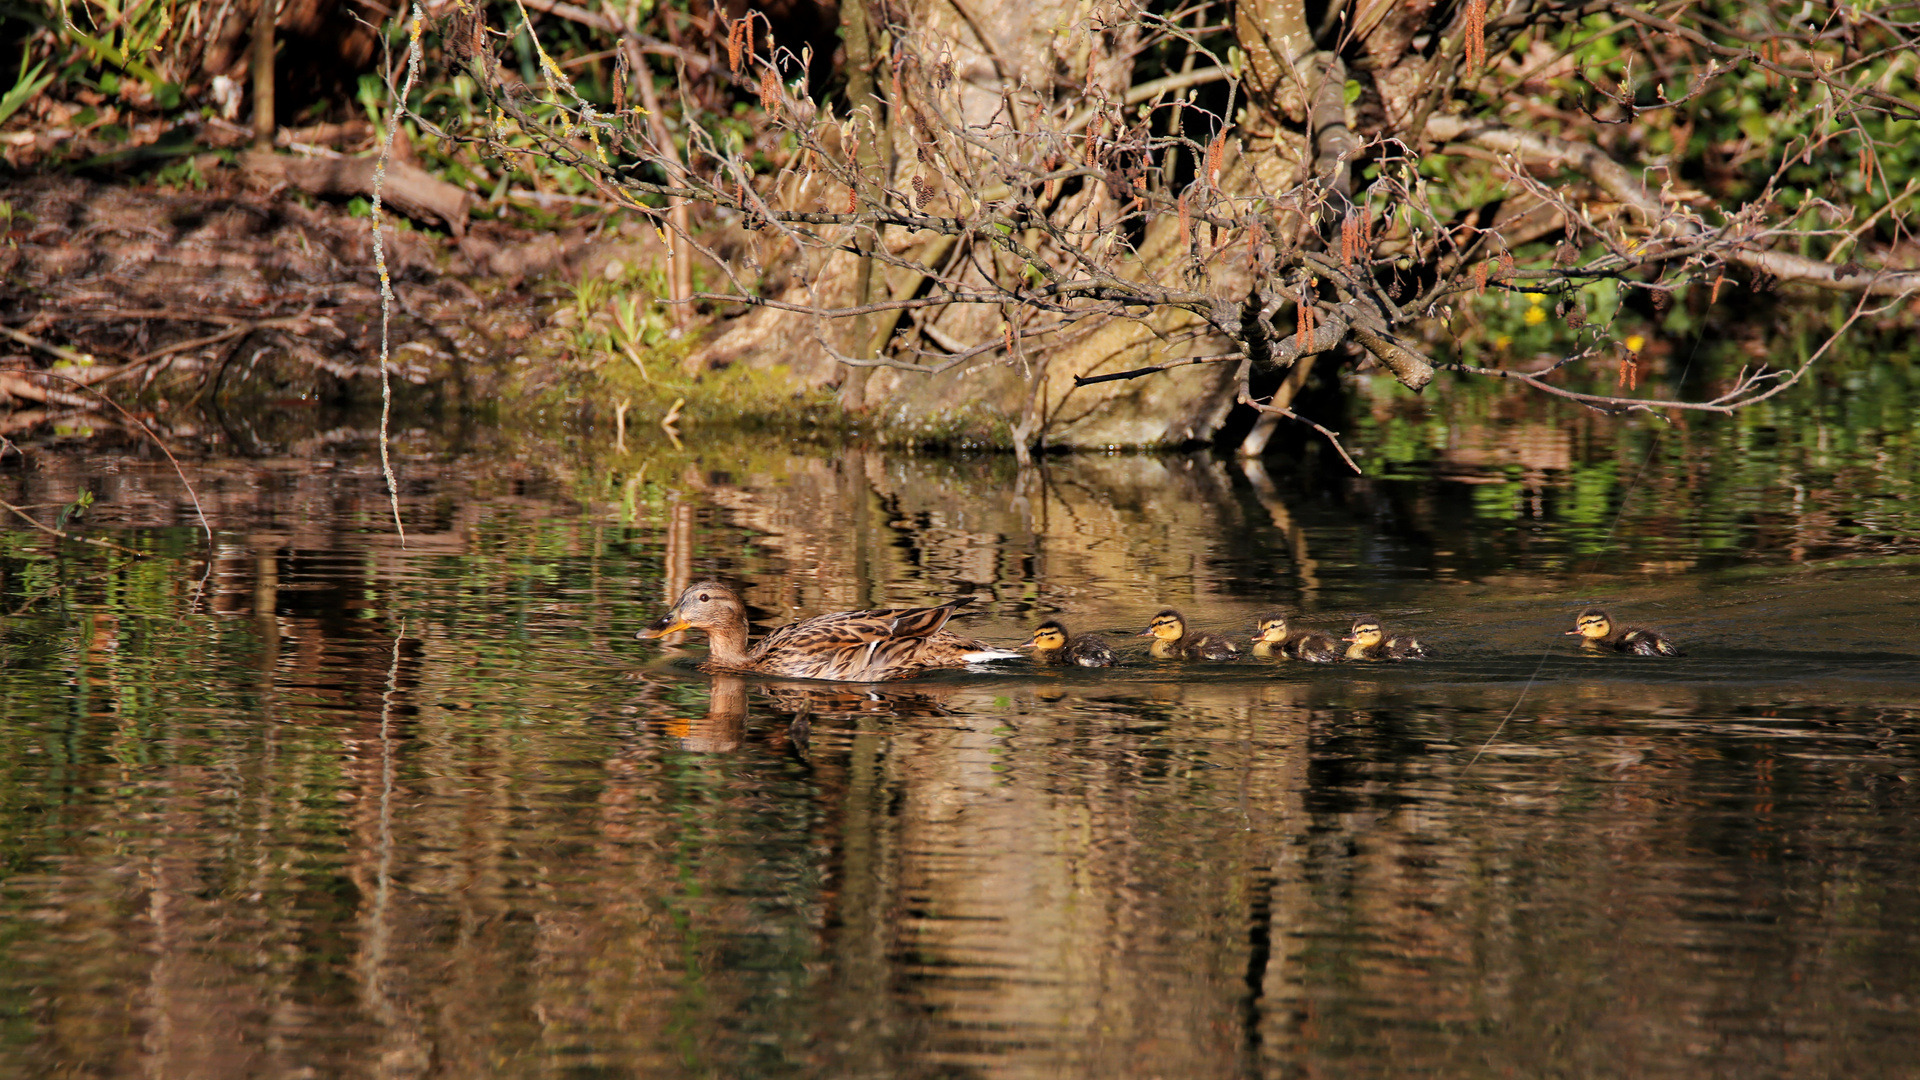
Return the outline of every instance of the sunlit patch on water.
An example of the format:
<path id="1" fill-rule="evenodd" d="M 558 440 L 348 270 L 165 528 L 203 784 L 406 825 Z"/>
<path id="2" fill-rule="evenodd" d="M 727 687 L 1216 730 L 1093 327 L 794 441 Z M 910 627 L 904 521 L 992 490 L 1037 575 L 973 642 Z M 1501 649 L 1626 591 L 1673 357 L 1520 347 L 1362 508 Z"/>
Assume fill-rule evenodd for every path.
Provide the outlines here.
<path id="1" fill-rule="evenodd" d="M 1564 1075 L 1619 1061 L 1621 1075 L 1837 1075 L 1902 1069 L 1917 1036 L 1920 777 L 1920 595 L 1898 544 L 1870 554 L 1827 532 L 1810 564 L 1755 533 L 1670 530 L 1676 487 L 1621 515 L 1612 555 L 1581 478 L 1542 479 L 1541 517 L 1474 517 L 1479 484 L 1375 481 L 1337 501 L 1210 457 L 1069 459 L 1023 475 L 998 462 L 784 454 L 748 461 L 714 458 L 664 481 L 581 490 L 484 458 L 413 466 L 406 548 L 385 530 L 383 489 L 365 462 L 218 487 L 212 559 L 166 473 L 126 461 L 87 524 L 154 554 L 139 561 L 14 530 L 0 539 L 0 868 L 0 1064 L 5 1071 L 222 1076 L 399 1071 L 701 1075 Z M 1097 670 L 1014 661 L 869 687 L 705 675 L 697 634 L 663 646 L 632 637 L 697 572 L 738 581 L 761 631 L 809 613 L 973 594 L 964 632 L 1011 645 L 1051 616 L 1115 643 L 1123 665 Z M 1434 661 L 1366 664 L 1157 662 L 1134 635 L 1165 605 L 1243 644 L 1268 610 L 1337 637 L 1363 612 L 1434 646 Z M 1590 655 L 1562 634 L 1590 603 L 1681 641 L 1684 660 Z M 86 473 L 51 470 L 0 477 L 19 503 L 60 503 Z"/>

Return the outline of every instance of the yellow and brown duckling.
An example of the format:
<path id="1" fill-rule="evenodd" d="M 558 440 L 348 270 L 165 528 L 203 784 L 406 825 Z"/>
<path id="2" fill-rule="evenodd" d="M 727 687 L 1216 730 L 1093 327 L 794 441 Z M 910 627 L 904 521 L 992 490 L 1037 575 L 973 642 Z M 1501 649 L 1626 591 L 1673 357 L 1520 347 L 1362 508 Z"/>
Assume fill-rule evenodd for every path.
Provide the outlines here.
<path id="1" fill-rule="evenodd" d="M 1347 660 L 1406 660 L 1429 659 L 1434 654 L 1411 635 L 1386 636 L 1378 620 L 1370 616 L 1361 616 L 1355 620 L 1350 635 L 1342 639 L 1350 643 L 1345 654 Z"/>
<path id="2" fill-rule="evenodd" d="M 1304 631 L 1290 631 L 1286 613 L 1275 612 L 1259 618 L 1253 640 L 1252 652 L 1255 656 L 1264 657 L 1278 656 L 1318 663 L 1329 663 L 1341 660 L 1342 645 L 1329 635 Z"/>
<path id="3" fill-rule="evenodd" d="M 1686 655 L 1670 639 L 1651 629 L 1616 625 L 1604 610 L 1590 607 L 1577 616 L 1575 629 L 1566 632 L 1567 636 L 1577 635 L 1582 637 L 1584 646 L 1591 649 L 1646 656 L 1680 657 Z"/>
<path id="4" fill-rule="evenodd" d="M 857 682 L 872 682 L 905 678 L 933 669 L 961 667 L 988 660 L 1016 658 L 1019 654 L 946 630 L 946 622 L 972 599 L 966 596 L 934 607 L 865 610 L 823 614 L 776 629 L 749 651 L 747 610 L 736 592 L 720 582 L 708 579 L 689 587 L 670 611 L 637 633 L 641 638 L 656 638 L 685 629 L 705 630 L 710 644 L 709 658 L 699 666 L 706 671 L 758 673 L 785 677 Z"/>
<path id="5" fill-rule="evenodd" d="M 1187 630 L 1182 614 L 1173 609 L 1165 609 L 1154 616 L 1148 627 L 1137 636 L 1155 638 L 1150 650 L 1154 657 L 1164 659 L 1232 660 L 1238 658 L 1238 652 L 1234 645 L 1224 637 Z"/>
<path id="6" fill-rule="evenodd" d="M 1015 648 L 1034 648 L 1034 660 L 1039 662 L 1071 664 L 1086 667 L 1105 667 L 1117 664 L 1117 656 L 1105 640 L 1097 636 L 1071 636 L 1064 625 L 1055 619 L 1041 624 L 1033 633 L 1029 640 Z"/>

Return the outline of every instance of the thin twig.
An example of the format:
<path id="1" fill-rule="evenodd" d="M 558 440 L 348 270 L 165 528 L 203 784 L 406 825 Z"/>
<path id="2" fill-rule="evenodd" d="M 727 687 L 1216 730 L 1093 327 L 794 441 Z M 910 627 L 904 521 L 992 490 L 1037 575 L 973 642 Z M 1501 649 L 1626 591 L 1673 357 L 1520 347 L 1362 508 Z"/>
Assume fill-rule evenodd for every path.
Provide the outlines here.
<path id="1" fill-rule="evenodd" d="M 1135 379 L 1179 367 L 1215 363 L 1240 358 L 1243 354 L 1238 351 L 1228 353 L 1188 357 L 1140 368 L 1092 376 L 1075 376 L 1073 386 L 1078 387 L 1107 382 Z"/>
<path id="2" fill-rule="evenodd" d="M 382 397 L 379 439 L 383 474 L 388 488 L 391 510 L 402 549 L 406 548 L 406 536 L 399 505 L 397 485 L 390 458 L 390 424 L 392 397 L 390 370 L 390 334 L 391 308 L 394 298 L 381 230 L 383 188 L 397 133 L 407 113 L 407 103 L 420 69 L 422 49 L 421 41 L 425 18 L 423 8 L 416 1 L 411 22 L 407 26 L 409 41 L 406 76 L 400 89 L 393 97 L 380 155 L 373 176 L 373 196 L 370 215 L 376 266 L 380 287 L 381 311 L 381 333 L 379 363 Z"/>

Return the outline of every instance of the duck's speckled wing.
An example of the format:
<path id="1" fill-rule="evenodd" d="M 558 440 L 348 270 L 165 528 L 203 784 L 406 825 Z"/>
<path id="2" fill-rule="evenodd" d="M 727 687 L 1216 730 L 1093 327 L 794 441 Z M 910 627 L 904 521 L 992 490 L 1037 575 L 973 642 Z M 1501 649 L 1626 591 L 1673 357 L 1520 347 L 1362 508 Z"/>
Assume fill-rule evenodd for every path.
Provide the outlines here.
<path id="1" fill-rule="evenodd" d="M 1431 649 L 1410 635 L 1396 635 L 1386 640 L 1384 644 L 1385 654 L 1392 659 L 1432 659 L 1434 654 Z"/>
<path id="2" fill-rule="evenodd" d="M 1283 646 L 1285 655 L 1300 660 L 1317 663 L 1337 663 L 1343 656 L 1340 643 L 1325 634 L 1304 633 L 1292 636 Z"/>
<path id="3" fill-rule="evenodd" d="M 1100 667 L 1113 666 L 1119 662 L 1117 656 L 1111 647 L 1102 637 L 1088 635 L 1074 638 L 1066 649 L 1064 659 L 1073 664 L 1085 667 Z"/>
<path id="4" fill-rule="evenodd" d="M 1218 661 L 1238 658 L 1238 650 L 1230 641 L 1211 634 L 1202 633 L 1189 635 L 1180 642 L 1180 649 L 1187 657 Z"/>
<path id="5" fill-rule="evenodd" d="M 883 609 L 826 614 L 778 628 L 748 654 L 753 670 L 789 677 L 845 681 L 880 681 L 907 677 L 932 668 L 957 667 L 975 662 L 1019 655 L 945 630 L 946 621 L 973 598 L 964 598 L 929 608 Z"/>
<path id="6" fill-rule="evenodd" d="M 1641 628 L 1629 628 L 1621 634 L 1617 648 L 1621 651 L 1634 655 L 1651 656 L 1680 657 L 1686 655 L 1673 642 L 1657 632 Z"/>

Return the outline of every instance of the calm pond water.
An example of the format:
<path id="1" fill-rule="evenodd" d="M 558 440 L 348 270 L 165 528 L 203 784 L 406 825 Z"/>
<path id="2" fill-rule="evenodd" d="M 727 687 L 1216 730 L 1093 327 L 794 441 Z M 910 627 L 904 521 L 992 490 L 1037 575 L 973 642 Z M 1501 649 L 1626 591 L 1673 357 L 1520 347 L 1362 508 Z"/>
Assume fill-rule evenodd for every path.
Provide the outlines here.
<path id="1" fill-rule="evenodd" d="M 1763 415 L 1678 430 L 1554 417 L 1433 428 L 1380 408 L 1395 451 L 1363 481 L 1197 455 L 1058 458 L 1024 474 L 1000 457 L 914 457 L 703 438 L 612 455 L 594 440 L 456 448 L 403 439 L 405 547 L 393 534 L 367 433 L 347 430 L 188 467 L 215 533 L 210 549 L 178 477 L 144 449 L 64 444 L 0 462 L 0 496 L 49 519 L 86 489 L 97 499 L 76 528 L 148 553 L 142 560 L 7 524 L 0 540 L 0 1075 L 182 1077 L 476 1076 L 913 1077 L 1491 1076 L 1909 1076 L 1920 1026 L 1920 520 L 1910 418 L 1783 436 Z M 1122 635 L 1172 603 L 1201 628 L 1243 632 L 1274 605 L 1332 631 L 1364 610 L 1430 641 L 1442 659 L 1398 666 L 1157 663 L 1127 638 L 1128 666 L 1103 672 L 1006 665 L 868 688 L 707 677 L 689 666 L 701 650 L 633 639 L 684 582 L 713 572 L 741 583 L 763 629 L 804 613 L 975 595 L 967 631 L 1013 644 L 1043 618 Z M 1692 653 L 1678 662 L 1581 655 L 1560 632 L 1594 601 L 1675 635 Z M 1867 407 L 1839 386 L 1833 409 Z"/>

